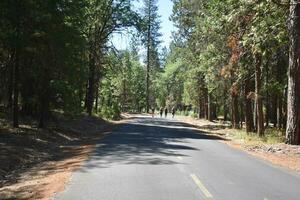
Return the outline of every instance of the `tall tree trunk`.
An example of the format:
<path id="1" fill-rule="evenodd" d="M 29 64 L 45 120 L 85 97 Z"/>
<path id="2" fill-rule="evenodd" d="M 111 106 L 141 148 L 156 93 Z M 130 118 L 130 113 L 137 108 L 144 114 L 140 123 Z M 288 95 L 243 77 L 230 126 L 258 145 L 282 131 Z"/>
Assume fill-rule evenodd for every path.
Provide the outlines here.
<path id="1" fill-rule="evenodd" d="M 237 129 L 239 129 L 239 121 L 238 98 L 238 90 L 237 86 L 234 81 L 234 75 L 232 70 L 231 73 L 231 87 L 230 91 L 231 99 L 231 120 L 232 128 Z"/>
<path id="2" fill-rule="evenodd" d="M 247 133 L 252 132 L 254 131 L 253 114 L 251 98 L 248 98 L 249 93 L 251 92 L 250 87 L 251 89 L 250 83 L 250 79 L 246 79 L 244 84 L 245 84 L 244 90 L 244 94 L 245 104 L 244 103 L 245 109 L 245 117 L 246 131 Z"/>
<path id="3" fill-rule="evenodd" d="M 15 55 L 15 51 L 14 51 L 11 56 L 9 63 L 9 75 L 8 82 L 7 99 L 7 103 L 6 107 L 11 111 L 13 106 L 13 92 L 14 76 L 14 71 Z"/>
<path id="4" fill-rule="evenodd" d="M 289 58 L 288 79 L 287 116 L 286 140 L 287 143 L 291 144 L 295 144 L 300 145 L 300 77 L 300 19 L 300 5 L 299 0 L 291 0 L 290 3 L 290 41 Z"/>
<path id="5" fill-rule="evenodd" d="M 252 104 L 253 110 L 252 114 L 253 112 L 253 119 L 254 127 L 254 131 L 258 130 L 257 129 L 257 107 L 255 99 Z"/>
<path id="6" fill-rule="evenodd" d="M 224 80 L 223 85 L 224 83 L 223 98 L 223 115 L 224 121 L 227 121 L 228 120 L 227 116 L 228 118 L 228 112 L 227 97 L 228 99 L 227 95 L 228 89 L 227 90 L 227 85 L 225 79 Z"/>
<path id="7" fill-rule="evenodd" d="M 86 81 L 84 93 L 84 109 L 87 109 L 88 101 L 88 82 L 90 81 Z"/>
<path id="8" fill-rule="evenodd" d="M 239 129 L 239 117 L 238 102 L 238 97 L 236 93 L 235 92 L 231 92 L 231 102 L 232 106 L 231 104 L 232 112 L 232 127 L 235 129 Z"/>
<path id="9" fill-rule="evenodd" d="M 149 96 L 150 88 L 150 53 L 151 31 L 151 21 L 150 23 L 151 17 L 151 10 L 149 6 L 148 13 L 148 22 L 147 39 L 147 58 L 146 81 L 146 113 L 148 113 L 150 108 L 149 109 L 150 105 L 149 100 L 150 94 Z"/>
<path id="10" fill-rule="evenodd" d="M 287 100 L 287 89 L 285 89 L 285 91 L 283 95 L 282 104 L 281 111 L 282 109 L 282 121 L 281 119 L 282 125 L 281 124 L 282 128 L 286 130 L 287 124 L 287 103 L 288 105 Z"/>
<path id="11" fill-rule="evenodd" d="M 198 112 L 199 110 L 198 114 L 198 118 L 201 119 L 202 117 L 202 102 L 200 94 L 198 94 Z"/>
<path id="12" fill-rule="evenodd" d="M 43 65 L 43 69 L 41 77 L 41 87 L 39 92 L 40 96 L 39 95 L 40 103 L 40 112 L 38 128 L 44 128 L 45 126 L 45 121 L 49 113 L 49 105 L 50 87 L 51 73 L 50 66 L 55 68 L 56 64 L 55 63 L 55 59 L 54 52 L 50 45 L 48 45 L 48 52 L 47 50 L 48 58 L 48 62 L 45 62 Z"/>
<path id="13" fill-rule="evenodd" d="M 209 119 L 208 108 L 208 99 L 207 95 L 208 97 L 208 93 L 207 89 L 202 90 L 205 92 L 203 92 L 204 94 L 204 98 L 203 96 L 204 101 L 203 99 L 204 105 L 204 117 L 207 121 Z"/>
<path id="14" fill-rule="evenodd" d="M 15 10 L 16 8 L 16 39 L 17 43 L 16 45 L 15 54 L 16 58 L 15 59 L 14 72 L 13 91 L 13 126 L 17 128 L 19 125 L 19 107 L 18 103 L 19 99 L 19 78 L 20 58 L 21 45 L 20 26 L 20 22 L 21 18 L 20 14 L 21 10 L 20 0 L 17 0 Z"/>
<path id="15" fill-rule="evenodd" d="M 224 104 L 223 110 L 223 114 L 224 122 L 228 120 L 228 109 L 226 104 Z"/>
<path id="16" fill-rule="evenodd" d="M 90 54 L 89 59 L 89 77 L 88 81 L 87 96 L 87 112 L 90 117 L 92 115 L 92 111 L 94 102 L 94 98 L 95 78 L 95 60 L 93 56 L 93 55 Z"/>
<path id="17" fill-rule="evenodd" d="M 276 108 L 277 116 L 277 120 L 276 118 L 277 122 L 277 128 L 280 129 L 282 128 L 282 98 L 280 94 L 277 99 L 277 110 Z"/>
<path id="18" fill-rule="evenodd" d="M 269 123 L 270 109 L 270 99 L 269 90 L 266 91 L 266 95 L 265 108 L 266 108 L 265 119 L 266 125 L 264 126 L 269 127 Z M 266 70 L 266 83 L 268 86 L 269 82 L 269 67 L 267 63 Z"/>
<path id="19" fill-rule="evenodd" d="M 214 120 L 212 118 L 212 108 L 211 101 L 211 97 L 210 93 L 207 93 L 207 117 L 209 121 L 210 121 Z"/>
<path id="20" fill-rule="evenodd" d="M 201 99 L 201 108 L 200 112 L 201 112 L 200 118 L 201 118 L 205 119 L 206 117 L 206 103 L 204 99 Z"/>
<path id="21" fill-rule="evenodd" d="M 95 105 L 95 112 L 98 113 L 98 109 L 99 99 L 99 89 L 100 81 L 98 77 L 97 81 L 96 90 Z"/>
<path id="22" fill-rule="evenodd" d="M 257 112 L 257 132 L 259 136 L 263 136 L 264 134 L 264 127 L 263 106 L 261 90 L 262 85 L 262 81 L 261 62 L 261 58 L 259 55 L 255 55 L 255 96 Z"/>
<path id="23" fill-rule="evenodd" d="M 224 121 L 227 121 L 228 119 L 228 108 L 227 104 L 226 91 L 224 90 L 223 96 L 224 94 L 223 103 L 223 115 Z"/>
<path id="24" fill-rule="evenodd" d="M 214 120 L 218 119 L 217 113 L 218 113 L 217 103 L 216 105 L 216 103 L 212 103 L 212 119 Z"/>
<path id="25" fill-rule="evenodd" d="M 240 118 L 239 116 L 240 122 L 240 128 L 243 128 L 243 124 L 245 116 L 244 115 L 244 101 L 241 100 L 239 104 L 240 104 Z"/>
<path id="26" fill-rule="evenodd" d="M 278 96 L 274 91 L 271 96 L 271 114 L 272 120 L 271 118 L 273 125 L 274 123 L 274 127 L 277 127 L 277 106 Z"/>

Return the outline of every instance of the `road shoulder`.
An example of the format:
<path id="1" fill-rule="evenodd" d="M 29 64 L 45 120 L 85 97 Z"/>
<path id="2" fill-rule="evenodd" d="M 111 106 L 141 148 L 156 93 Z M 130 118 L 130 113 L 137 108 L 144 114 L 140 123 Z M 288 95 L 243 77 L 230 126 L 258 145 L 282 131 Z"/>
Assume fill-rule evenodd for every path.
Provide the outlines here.
<path id="1" fill-rule="evenodd" d="M 271 144 L 251 142 L 248 142 L 242 139 L 237 139 L 233 137 L 239 131 L 229 128 L 228 124 L 224 124 L 219 122 L 212 122 L 202 119 L 196 119 L 191 117 L 185 116 L 177 116 L 177 120 L 181 121 L 188 124 L 192 125 L 203 133 L 211 135 L 215 135 L 224 139 L 225 140 L 219 140 L 222 142 L 233 148 L 241 150 L 251 155 L 262 159 L 268 161 L 273 164 L 287 169 L 292 170 L 300 174 L 300 146 L 292 145 L 288 145 L 283 143 Z"/>
<path id="2" fill-rule="evenodd" d="M 9 165 L 17 164 L 20 169 L 16 169 L 6 172 L 4 179 L 1 180 L 0 191 L 1 199 L 41 199 L 46 200 L 51 198 L 54 194 L 64 190 L 65 185 L 74 170 L 78 169 L 85 160 L 89 157 L 90 153 L 94 150 L 97 143 L 104 137 L 112 131 L 112 129 L 123 122 L 122 120 L 118 122 L 106 121 L 99 118 L 86 116 L 75 120 L 68 120 L 62 123 L 54 129 L 42 130 L 36 130 L 41 135 L 34 139 L 46 143 L 40 150 L 35 146 L 30 147 L 32 151 L 41 151 L 41 152 L 34 152 L 41 155 L 47 152 L 47 158 L 43 159 L 39 157 L 33 157 L 34 162 L 30 163 L 14 162 L 7 155 L 6 159 L 9 163 Z M 46 134 L 51 140 L 47 140 L 46 137 L 39 139 Z M 25 146 L 20 146 L 20 149 L 25 149 L 29 147 L 24 145 Z M 23 158 L 28 157 L 29 154 L 25 155 L 19 154 Z M 62 137 L 66 138 L 62 142 Z M 13 145 L 11 149 L 15 149 Z M 28 134 L 27 132 L 22 134 Z"/>

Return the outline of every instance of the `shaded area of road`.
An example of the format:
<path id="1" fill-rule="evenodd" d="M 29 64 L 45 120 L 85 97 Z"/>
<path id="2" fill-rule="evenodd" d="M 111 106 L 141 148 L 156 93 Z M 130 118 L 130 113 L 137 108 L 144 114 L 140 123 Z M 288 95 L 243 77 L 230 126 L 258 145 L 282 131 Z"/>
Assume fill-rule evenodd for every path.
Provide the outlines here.
<path id="1" fill-rule="evenodd" d="M 112 134 L 100 142 L 97 149 L 90 158 L 72 177 L 64 192 L 56 196 L 57 199 L 96 199 L 137 200 L 168 199 L 172 200 L 193 199 L 226 199 L 230 200 L 239 199 L 249 200 L 258 199 L 298 199 L 300 195 L 298 188 L 300 184 L 300 179 L 298 175 L 272 166 L 265 162 L 233 149 L 218 141 L 221 138 L 202 134 L 190 125 L 172 119 L 152 118 L 145 116 L 140 116 L 114 130 Z"/>

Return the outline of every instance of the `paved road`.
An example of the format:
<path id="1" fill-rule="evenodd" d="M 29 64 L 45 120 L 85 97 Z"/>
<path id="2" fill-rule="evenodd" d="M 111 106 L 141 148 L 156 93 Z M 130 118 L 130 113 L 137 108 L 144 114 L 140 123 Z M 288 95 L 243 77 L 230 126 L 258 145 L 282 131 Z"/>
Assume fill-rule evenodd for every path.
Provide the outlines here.
<path id="1" fill-rule="evenodd" d="M 230 200 L 300 200 L 300 176 L 286 170 L 273 166 L 266 162 L 229 147 L 213 137 L 202 134 L 188 125 L 172 119 L 151 118 L 146 116 L 140 116 L 121 126 L 104 139 L 100 141 L 99 146 L 88 161 L 78 170 L 74 173 L 64 192 L 57 195 L 54 199 L 69 200 L 79 199 L 86 200 L 191 200 L 207 199 Z"/>

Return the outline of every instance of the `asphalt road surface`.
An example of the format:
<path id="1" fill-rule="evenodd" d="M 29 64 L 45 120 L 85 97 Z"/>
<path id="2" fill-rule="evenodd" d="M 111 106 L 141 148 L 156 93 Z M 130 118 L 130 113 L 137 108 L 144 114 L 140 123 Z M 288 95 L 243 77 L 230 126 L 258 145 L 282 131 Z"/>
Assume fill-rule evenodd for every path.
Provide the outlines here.
<path id="1" fill-rule="evenodd" d="M 80 169 L 74 172 L 66 188 L 62 193 L 55 195 L 54 199 L 65 200 L 75 200 L 79 199 L 86 200 L 193 200 L 206 199 L 229 200 L 300 200 L 300 176 L 288 170 L 273 166 L 269 163 L 232 148 L 221 142 L 216 137 L 204 135 L 189 125 L 180 122 L 175 119 L 153 118 L 141 115 L 118 127 L 109 135 L 100 141 L 96 150 Z"/>

